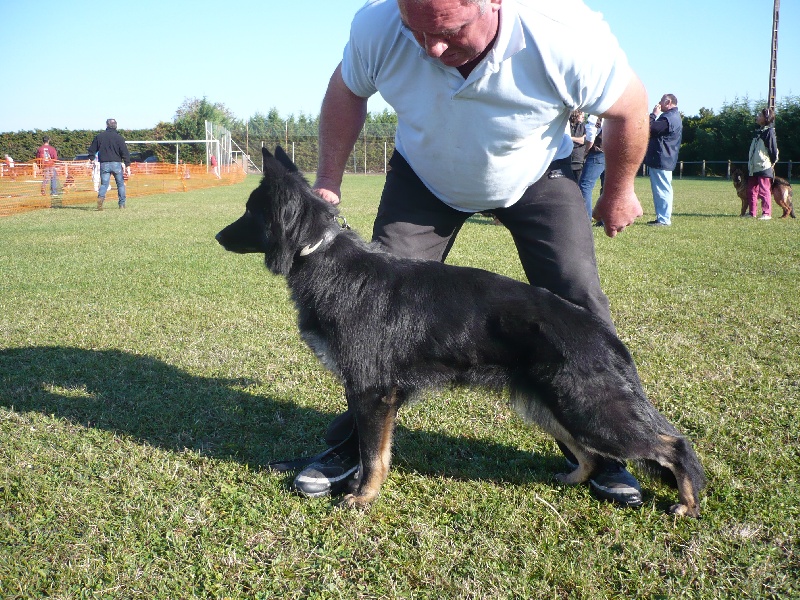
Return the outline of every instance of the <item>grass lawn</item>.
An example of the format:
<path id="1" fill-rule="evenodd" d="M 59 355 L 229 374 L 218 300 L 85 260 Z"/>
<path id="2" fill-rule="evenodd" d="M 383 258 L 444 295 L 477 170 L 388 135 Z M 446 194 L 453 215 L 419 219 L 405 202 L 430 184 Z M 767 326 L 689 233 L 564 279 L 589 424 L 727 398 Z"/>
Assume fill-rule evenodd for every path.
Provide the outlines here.
<path id="1" fill-rule="evenodd" d="M 597 502 L 586 487 L 562 487 L 551 479 L 564 465 L 553 440 L 521 423 L 501 397 L 479 390 L 446 390 L 400 412 L 393 468 L 376 504 L 366 512 L 343 510 L 331 499 L 304 500 L 286 490 L 291 477 L 265 471 L 265 462 L 320 451 L 326 423 L 345 408 L 342 389 L 300 341 L 284 281 L 268 274 L 258 256 L 228 254 L 213 240 L 216 232 L 240 215 L 256 177 L 236 186 L 129 200 L 129 209 L 95 212 L 89 206 L 30 212 L 0 219 L 0 597 L 5 598 L 800 598 L 800 359 L 800 221 L 738 219 L 739 202 L 729 181 L 676 180 L 676 208 L 672 228 L 646 227 L 653 214 L 648 180 L 636 181 L 646 217 L 612 241 L 595 228 L 600 273 L 621 338 L 629 345 L 651 401 L 692 439 L 709 476 L 699 521 L 673 518 L 664 512 L 677 493 L 644 476 L 645 506 L 633 511 Z M 448 262 L 478 266 L 524 280 L 509 234 L 483 217 L 470 218 Z M 368 238 L 383 178 L 351 175 L 345 180 L 343 212 L 355 229 Z"/>

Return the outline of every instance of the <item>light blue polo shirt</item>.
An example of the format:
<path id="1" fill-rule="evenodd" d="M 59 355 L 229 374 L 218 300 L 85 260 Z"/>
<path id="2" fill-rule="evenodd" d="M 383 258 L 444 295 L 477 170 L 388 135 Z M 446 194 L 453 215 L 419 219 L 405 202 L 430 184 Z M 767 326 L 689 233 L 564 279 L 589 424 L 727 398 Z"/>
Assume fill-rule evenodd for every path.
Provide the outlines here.
<path id="1" fill-rule="evenodd" d="M 396 0 L 371 0 L 355 14 L 342 63 L 342 76 L 350 91 L 365 99 L 378 91 L 398 115 L 396 148 L 434 195 L 454 209 L 472 212 L 513 205 L 527 188 L 542 176 L 553 159 L 571 154 L 572 143 L 566 133 L 570 111 L 582 109 L 594 114 L 603 113 L 619 99 L 632 77 L 627 60 L 601 14 L 591 11 L 580 0 L 503 0 L 499 15 L 500 27 L 494 47 L 465 80 L 458 70 L 428 56 L 402 22 Z"/>

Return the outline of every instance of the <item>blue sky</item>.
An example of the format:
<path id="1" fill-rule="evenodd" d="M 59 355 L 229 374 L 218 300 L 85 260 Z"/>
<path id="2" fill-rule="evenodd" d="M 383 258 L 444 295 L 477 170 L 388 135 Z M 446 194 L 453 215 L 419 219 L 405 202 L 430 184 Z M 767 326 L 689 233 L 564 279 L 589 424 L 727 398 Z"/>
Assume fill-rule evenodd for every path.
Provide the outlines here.
<path id="1" fill-rule="evenodd" d="M 0 58 L 2 66 L 0 97 L 0 131 L 58 128 L 101 129 L 107 116 L 116 118 L 122 128 L 150 128 L 160 121 L 170 121 L 185 98 L 204 97 L 222 103 L 241 119 L 276 108 L 282 115 L 317 114 L 330 75 L 340 59 L 352 16 L 364 0 L 239 0 L 235 2 L 152 0 L 118 2 L 0 0 Z M 647 88 L 652 106 L 664 92 L 674 93 L 684 114 L 695 115 L 702 106 L 716 110 L 737 98 L 766 99 L 768 86 L 773 0 L 586 0 L 587 4 L 605 15 Z M 777 89 L 779 98 L 800 93 L 800 35 L 800 1 L 784 1 L 781 10 Z M 371 111 L 382 111 L 387 105 L 377 96 L 368 104 Z M 589 34 L 576 23 L 576 35 Z"/>

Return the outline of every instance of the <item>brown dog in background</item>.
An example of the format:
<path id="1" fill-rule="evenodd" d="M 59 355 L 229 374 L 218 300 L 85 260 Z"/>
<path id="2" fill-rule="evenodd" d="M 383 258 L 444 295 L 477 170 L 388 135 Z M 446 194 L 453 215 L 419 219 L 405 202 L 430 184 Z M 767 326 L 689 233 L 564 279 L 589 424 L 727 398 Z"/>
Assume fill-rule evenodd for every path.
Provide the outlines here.
<path id="1" fill-rule="evenodd" d="M 793 194 L 792 187 L 789 181 L 783 178 L 775 177 L 772 181 L 771 189 L 772 193 L 772 198 L 783 210 L 782 218 L 789 216 L 796 219 L 793 207 Z M 746 171 L 738 167 L 732 168 L 732 178 L 733 184 L 741 201 L 741 216 L 747 215 L 749 209 L 749 201 L 747 195 L 747 181 L 748 177 Z"/>

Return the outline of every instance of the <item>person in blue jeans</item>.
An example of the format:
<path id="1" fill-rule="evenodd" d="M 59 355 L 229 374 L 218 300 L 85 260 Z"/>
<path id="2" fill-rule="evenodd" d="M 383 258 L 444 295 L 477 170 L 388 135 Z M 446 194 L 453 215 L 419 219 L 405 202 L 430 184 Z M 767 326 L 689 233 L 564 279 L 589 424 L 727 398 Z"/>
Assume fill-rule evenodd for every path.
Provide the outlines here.
<path id="1" fill-rule="evenodd" d="M 97 210 L 103 210 L 104 200 L 110 183 L 110 179 L 113 174 L 117 188 L 119 209 L 126 208 L 126 192 L 123 168 L 130 175 L 130 155 L 124 139 L 117 131 L 117 123 L 115 119 L 107 119 L 105 131 L 95 136 L 88 150 L 89 156 L 97 156 L 100 166 L 100 183 L 98 194 Z"/>
<path id="2" fill-rule="evenodd" d="M 676 96 L 672 94 L 665 94 L 654 107 L 650 115 L 650 136 L 644 164 L 648 167 L 653 195 L 656 218 L 647 224 L 654 226 L 667 226 L 671 225 L 673 202 L 672 174 L 678 163 L 678 155 L 682 138 L 682 120 L 677 106 L 678 102 Z"/>
<path id="3" fill-rule="evenodd" d="M 47 187 L 50 186 L 50 194 L 52 199 L 51 206 L 55 208 L 60 205 L 56 199 L 58 198 L 58 181 L 56 163 L 58 156 L 56 149 L 50 143 L 50 138 L 46 135 L 43 139 L 43 144 L 36 150 L 36 162 L 42 169 L 43 178 L 41 186 L 41 195 L 45 195 Z"/>
<path id="4" fill-rule="evenodd" d="M 602 193 L 602 177 L 605 171 L 605 155 L 602 148 L 602 118 L 597 118 L 595 122 L 589 121 L 586 126 L 585 157 L 584 164 L 579 183 L 580 190 L 585 202 L 588 215 L 591 221 L 593 211 L 592 200 L 592 193 L 598 179 L 601 179 L 601 195 Z"/>

